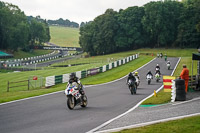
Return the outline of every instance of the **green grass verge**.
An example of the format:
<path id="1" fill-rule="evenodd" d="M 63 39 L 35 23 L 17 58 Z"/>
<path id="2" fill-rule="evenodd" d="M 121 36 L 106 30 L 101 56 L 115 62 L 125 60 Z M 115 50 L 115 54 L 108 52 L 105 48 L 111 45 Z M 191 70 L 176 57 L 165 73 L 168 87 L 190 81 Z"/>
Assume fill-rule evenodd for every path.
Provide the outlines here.
<path id="1" fill-rule="evenodd" d="M 79 29 L 77 28 L 62 27 L 60 26 L 50 26 L 50 32 L 51 38 L 50 42 L 55 44 L 59 46 L 68 47 L 80 47 L 79 42 Z"/>
<path id="2" fill-rule="evenodd" d="M 112 69 L 106 72 L 95 75 L 81 80 L 82 83 L 87 85 L 88 84 L 92 85 L 95 84 L 99 84 L 104 83 L 118 79 L 126 75 L 130 72 L 135 70 L 148 62 L 154 58 L 150 56 L 142 56 L 135 60 L 130 62 L 125 65 L 120 66 L 117 68 Z"/>
<path id="3" fill-rule="evenodd" d="M 134 51 L 137 52 L 141 54 L 146 54 L 144 55 L 148 54 L 152 54 L 153 52 L 154 56 L 157 56 L 157 53 L 163 53 L 163 55 L 165 54 L 169 57 L 191 57 L 193 52 L 194 54 L 195 52 L 198 53 L 197 49 L 166 49 L 162 48 L 158 49 L 154 49 L 145 48 L 143 49 L 139 49 Z"/>
<path id="4" fill-rule="evenodd" d="M 183 118 L 185 119 L 176 120 L 168 122 L 165 122 L 157 124 L 152 124 L 154 125 L 147 126 L 136 128 L 131 129 L 127 130 L 123 130 L 119 132 L 114 132 L 117 133 L 199 133 L 200 131 L 200 116 L 193 116 L 195 117 Z"/>
<path id="5" fill-rule="evenodd" d="M 17 59 L 28 57 L 30 57 L 42 55 L 48 54 L 52 52 L 52 50 L 35 50 L 31 52 L 25 52 L 20 50 L 16 52 L 14 52 L 14 58 Z"/>
<path id="6" fill-rule="evenodd" d="M 167 92 L 164 92 L 163 88 L 159 93 L 158 92 L 156 96 L 152 96 L 152 97 L 146 100 L 141 104 L 143 105 L 150 105 L 161 104 L 168 103 L 171 99 L 171 93 Z"/>

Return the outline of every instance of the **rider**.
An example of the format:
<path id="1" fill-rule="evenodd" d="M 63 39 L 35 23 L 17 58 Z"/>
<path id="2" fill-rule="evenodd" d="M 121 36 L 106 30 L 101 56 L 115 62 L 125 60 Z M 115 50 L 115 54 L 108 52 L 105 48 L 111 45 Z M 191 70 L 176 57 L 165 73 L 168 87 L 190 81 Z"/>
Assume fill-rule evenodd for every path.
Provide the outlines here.
<path id="1" fill-rule="evenodd" d="M 170 65 L 170 61 L 166 61 L 168 62 L 166 63 Z"/>
<path id="2" fill-rule="evenodd" d="M 161 75 L 160 70 L 156 70 L 155 72 L 155 76 L 158 72 L 159 75 Z"/>
<path id="3" fill-rule="evenodd" d="M 139 86 L 140 80 L 138 73 L 139 72 L 135 72 L 134 75 L 135 78 L 139 80 L 136 80 L 137 84 L 135 85 Z"/>
<path id="4" fill-rule="evenodd" d="M 156 71 L 157 69 L 160 70 L 160 67 L 158 63 L 155 68 Z"/>
<path id="5" fill-rule="evenodd" d="M 78 87 L 80 94 L 84 95 L 85 94 L 83 88 L 83 86 L 80 81 L 78 77 L 76 77 L 75 73 L 71 73 L 70 78 L 69 76 L 70 80 L 69 78 L 69 83 L 71 83 L 76 82 L 78 85 Z"/>
<path id="6" fill-rule="evenodd" d="M 151 76 L 153 80 L 153 75 L 150 70 L 149 70 L 147 74 L 146 75 L 147 78 L 147 75 L 151 75 Z"/>
<path id="7" fill-rule="evenodd" d="M 128 85 L 128 81 L 131 80 L 134 82 L 136 82 L 136 79 L 134 75 L 130 72 L 127 79 L 127 83 Z"/>
<path id="8" fill-rule="evenodd" d="M 135 71 L 134 76 L 137 77 L 139 79 L 140 79 L 137 71 L 136 73 Z"/>

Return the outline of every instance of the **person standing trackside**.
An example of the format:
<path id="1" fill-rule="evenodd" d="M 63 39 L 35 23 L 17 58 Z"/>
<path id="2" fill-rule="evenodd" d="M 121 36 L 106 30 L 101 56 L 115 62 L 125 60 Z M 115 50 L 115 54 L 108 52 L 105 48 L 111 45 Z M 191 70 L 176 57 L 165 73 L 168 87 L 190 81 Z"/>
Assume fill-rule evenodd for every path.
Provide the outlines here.
<path id="1" fill-rule="evenodd" d="M 180 75 L 181 79 L 184 79 L 185 81 L 185 92 L 187 93 L 188 88 L 189 76 L 189 70 L 187 68 L 185 64 L 183 64 L 183 68 L 181 74 Z"/>

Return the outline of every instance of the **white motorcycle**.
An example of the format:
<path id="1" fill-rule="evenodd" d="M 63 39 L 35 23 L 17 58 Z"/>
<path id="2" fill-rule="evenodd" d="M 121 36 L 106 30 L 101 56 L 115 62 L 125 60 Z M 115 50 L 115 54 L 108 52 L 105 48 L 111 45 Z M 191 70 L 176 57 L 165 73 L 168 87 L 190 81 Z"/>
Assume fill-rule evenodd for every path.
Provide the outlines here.
<path id="1" fill-rule="evenodd" d="M 146 77 L 148 84 L 148 86 L 151 82 L 151 79 L 153 79 L 152 75 L 148 74 Z"/>
<path id="2" fill-rule="evenodd" d="M 156 82 L 159 82 L 160 78 L 160 77 L 159 73 L 156 73 L 155 76 Z"/>
<path id="3" fill-rule="evenodd" d="M 67 97 L 67 105 L 70 110 L 74 109 L 75 106 L 80 105 L 82 107 L 86 107 L 88 102 L 87 98 L 85 94 L 83 95 L 81 95 L 80 91 L 79 93 L 78 84 L 75 82 L 71 83 L 68 83 L 67 88 L 65 90 L 65 94 Z"/>
<path id="4" fill-rule="evenodd" d="M 167 65 L 167 69 L 170 70 L 171 65 L 168 63 Z"/>
<path id="5" fill-rule="evenodd" d="M 136 76 L 135 75 L 136 81 L 136 87 L 137 89 L 140 83 L 140 81 L 138 77 Z"/>

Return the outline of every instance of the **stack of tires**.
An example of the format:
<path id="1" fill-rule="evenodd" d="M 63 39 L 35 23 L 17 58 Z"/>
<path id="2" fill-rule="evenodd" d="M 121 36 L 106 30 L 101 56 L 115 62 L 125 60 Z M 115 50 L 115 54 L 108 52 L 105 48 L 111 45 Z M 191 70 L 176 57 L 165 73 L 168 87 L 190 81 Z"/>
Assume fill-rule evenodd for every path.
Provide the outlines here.
<path id="1" fill-rule="evenodd" d="M 179 101 L 185 101 L 186 99 L 185 85 L 185 81 L 182 79 L 177 79 L 175 80 L 176 92 L 176 99 L 174 100 Z"/>

